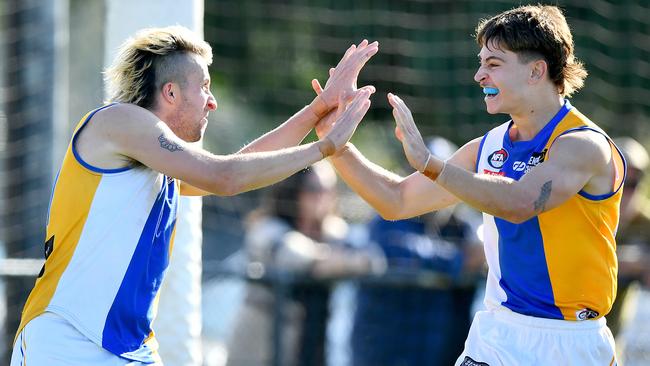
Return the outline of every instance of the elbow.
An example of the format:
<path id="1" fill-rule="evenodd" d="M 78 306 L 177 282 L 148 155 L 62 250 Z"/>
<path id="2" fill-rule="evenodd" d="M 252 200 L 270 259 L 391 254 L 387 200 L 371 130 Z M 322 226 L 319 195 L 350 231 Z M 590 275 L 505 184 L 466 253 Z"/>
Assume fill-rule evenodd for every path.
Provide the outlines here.
<path id="1" fill-rule="evenodd" d="M 384 199 L 374 203 L 373 206 L 384 220 L 394 221 L 406 219 L 410 218 L 416 215 L 412 210 L 408 210 L 405 201 L 403 193 L 398 185 L 396 188 L 392 190 L 391 194 L 384 196 Z"/>
<path id="2" fill-rule="evenodd" d="M 237 176 L 232 171 L 226 167 L 213 172 L 210 176 L 210 192 L 218 196 L 232 196 L 244 192 L 245 188 L 242 184 L 241 179 L 237 179 Z"/>
<path id="3" fill-rule="evenodd" d="M 216 181 L 213 185 L 212 193 L 218 196 L 232 196 L 236 195 L 245 191 L 245 189 L 232 178 L 223 178 Z"/>
<path id="4" fill-rule="evenodd" d="M 532 203 L 524 202 L 520 204 L 513 204 L 505 209 L 499 216 L 505 220 L 515 224 L 520 224 L 529 220 L 537 215 L 537 212 L 534 211 Z"/>
<path id="5" fill-rule="evenodd" d="M 502 215 L 502 218 L 507 221 L 514 224 L 520 224 L 526 221 L 532 217 L 532 216 L 525 215 L 521 213 L 517 212 L 514 212 Z"/>
<path id="6" fill-rule="evenodd" d="M 242 192 L 242 191 L 233 186 L 218 185 L 220 186 L 215 188 L 212 192 L 214 195 L 225 197 L 237 195 L 237 194 Z"/>
<path id="7" fill-rule="evenodd" d="M 401 217 L 395 213 L 395 211 L 388 210 L 384 210 L 380 211 L 378 209 L 378 214 L 380 215 L 382 219 L 389 221 L 394 221 L 402 219 L 402 217 Z"/>
<path id="8" fill-rule="evenodd" d="M 384 220 L 393 221 L 407 219 L 414 216 L 412 213 L 410 214 L 404 211 L 401 206 L 395 205 L 390 205 L 383 207 L 375 207 L 378 213 Z"/>

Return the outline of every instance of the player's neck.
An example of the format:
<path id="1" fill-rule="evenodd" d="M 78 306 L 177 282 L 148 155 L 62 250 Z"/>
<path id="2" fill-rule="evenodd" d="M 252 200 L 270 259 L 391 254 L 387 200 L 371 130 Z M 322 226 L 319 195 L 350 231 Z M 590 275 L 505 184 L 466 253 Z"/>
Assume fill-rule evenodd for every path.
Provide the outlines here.
<path id="1" fill-rule="evenodd" d="M 159 105 L 155 105 L 148 109 L 168 126 L 174 133 L 178 135 L 179 131 L 175 127 L 175 123 L 177 119 L 174 113 L 174 110 L 168 107 L 161 106 Z"/>
<path id="2" fill-rule="evenodd" d="M 147 109 L 159 118 L 160 120 L 165 121 L 170 118 L 169 117 L 168 113 L 166 112 L 165 108 L 163 108 L 158 105 L 154 105 Z"/>
<path id="3" fill-rule="evenodd" d="M 515 126 L 514 135 L 511 137 L 513 141 L 525 141 L 533 139 L 540 130 L 554 117 L 564 104 L 564 100 L 561 96 L 554 94 L 555 95 L 537 96 L 531 99 L 529 103 L 524 103 L 520 111 L 510 114 Z"/>

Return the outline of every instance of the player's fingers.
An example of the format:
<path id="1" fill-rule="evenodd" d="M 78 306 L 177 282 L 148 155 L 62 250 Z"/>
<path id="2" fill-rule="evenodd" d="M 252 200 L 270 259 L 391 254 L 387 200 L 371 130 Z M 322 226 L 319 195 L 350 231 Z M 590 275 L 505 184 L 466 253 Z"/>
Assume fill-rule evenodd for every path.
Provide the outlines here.
<path id="1" fill-rule="evenodd" d="M 369 99 L 367 99 L 363 101 L 360 109 L 361 113 L 361 117 L 363 117 L 367 112 L 368 111 L 371 104 L 371 100 Z"/>
<path id="2" fill-rule="evenodd" d="M 357 103 L 362 100 L 370 98 L 371 90 L 367 89 L 362 89 L 358 92 L 357 92 L 353 101 L 353 102 L 357 102 Z"/>
<path id="3" fill-rule="evenodd" d="M 344 111 L 346 107 L 346 98 L 343 92 L 342 94 L 339 94 L 337 109 L 336 114 L 337 117 L 341 115 Z"/>
<path id="4" fill-rule="evenodd" d="M 366 51 L 365 53 L 364 51 L 363 58 L 364 62 L 365 62 L 378 52 L 379 48 L 376 46 L 369 46 Z"/>
<path id="5" fill-rule="evenodd" d="M 378 51 L 378 47 L 374 46 L 368 46 L 362 52 L 358 52 L 354 60 L 354 71 L 357 75 L 363 67 L 371 57 L 375 55 Z"/>
<path id="6" fill-rule="evenodd" d="M 312 79 L 311 84 L 312 87 L 316 94 L 319 95 L 322 93 L 323 89 L 318 80 L 316 79 Z"/>
<path id="7" fill-rule="evenodd" d="M 393 108 L 393 109 L 392 113 L 396 124 L 396 128 L 399 128 L 402 133 L 402 138 L 403 136 L 403 131 L 404 131 L 402 118 L 399 112 L 396 108 Z"/>
<path id="8" fill-rule="evenodd" d="M 390 105 L 394 108 L 395 108 L 395 95 L 391 93 L 389 93 L 387 94 L 387 98 L 388 100 Z"/>
<path id="9" fill-rule="evenodd" d="M 395 119 L 398 124 L 403 125 L 404 123 L 404 117 L 403 111 L 401 107 L 401 99 L 395 95 L 389 92 L 388 97 L 389 102 L 393 108 L 393 115 Z"/>
<path id="10" fill-rule="evenodd" d="M 403 119 L 405 120 L 404 123 L 409 124 L 414 124 L 410 110 L 406 105 L 402 99 L 397 96 L 394 96 L 396 109 L 398 109 L 400 114 L 401 114 Z"/>
<path id="11" fill-rule="evenodd" d="M 372 85 L 367 85 L 360 88 L 356 90 L 367 90 L 371 93 L 369 94 L 374 94 L 376 92 L 376 88 Z"/>
<path id="12" fill-rule="evenodd" d="M 401 142 L 403 141 L 403 134 L 401 130 L 398 126 L 396 126 L 394 132 L 397 139 Z"/>
<path id="13" fill-rule="evenodd" d="M 343 56 L 337 65 L 337 67 L 343 63 L 350 58 L 351 55 L 355 53 L 353 52 L 357 50 L 356 45 L 353 44 L 348 48 Z"/>
<path id="14" fill-rule="evenodd" d="M 355 115 L 359 113 L 366 108 L 362 115 L 367 111 L 367 107 L 365 106 L 365 102 L 369 102 L 370 91 L 366 90 L 363 90 L 356 94 L 351 104 L 347 108 L 346 112 L 352 119 L 356 119 Z M 369 108 L 369 103 L 368 106 Z"/>

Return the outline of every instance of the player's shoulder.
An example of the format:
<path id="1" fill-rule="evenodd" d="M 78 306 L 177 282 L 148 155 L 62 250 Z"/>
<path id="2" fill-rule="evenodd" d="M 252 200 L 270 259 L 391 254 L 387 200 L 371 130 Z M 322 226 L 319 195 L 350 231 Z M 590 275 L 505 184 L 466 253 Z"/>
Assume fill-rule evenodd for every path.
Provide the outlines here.
<path id="1" fill-rule="evenodd" d="M 160 121 L 155 114 L 149 110 L 133 104 L 125 103 L 117 103 L 109 106 L 98 111 L 92 116 L 91 124 L 96 132 L 106 138 L 110 139 L 115 138 L 120 139 L 126 134 L 132 134 L 152 127 Z"/>
<path id="2" fill-rule="evenodd" d="M 605 164 L 609 162 L 611 155 L 611 146 L 608 138 L 604 133 L 590 129 L 574 131 L 561 135 L 554 141 L 549 150 L 549 158 L 557 157 L 566 160 L 574 160 L 579 161 L 583 164 Z"/>
<path id="3" fill-rule="evenodd" d="M 560 135 L 553 143 L 553 147 L 557 149 L 562 149 L 575 152 L 579 154 L 584 153 L 588 154 L 602 152 L 609 152 L 610 148 L 610 143 L 608 137 L 603 132 L 592 129 L 582 129 Z"/>
<path id="4" fill-rule="evenodd" d="M 126 103 L 114 103 L 103 108 L 95 113 L 93 119 L 113 124 L 127 124 L 139 120 L 146 120 L 155 118 L 155 115 L 149 110 L 134 104 Z"/>

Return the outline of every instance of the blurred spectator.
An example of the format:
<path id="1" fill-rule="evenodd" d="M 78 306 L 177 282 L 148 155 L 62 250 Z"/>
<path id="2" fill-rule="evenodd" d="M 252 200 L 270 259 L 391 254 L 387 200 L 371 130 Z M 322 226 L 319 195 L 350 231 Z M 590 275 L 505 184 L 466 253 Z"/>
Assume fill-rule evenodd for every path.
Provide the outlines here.
<path id="1" fill-rule="evenodd" d="M 369 257 L 344 245 L 348 228 L 346 222 L 334 214 L 336 203 L 336 174 L 328 164 L 319 163 L 308 169 L 302 171 L 272 187 L 266 204 L 251 215 L 249 228 L 246 235 L 245 246 L 249 261 L 248 272 L 254 277 L 274 273 L 288 276 L 289 285 L 284 292 L 288 298 L 277 298 L 272 282 L 252 282 L 248 284 L 244 302 L 235 321 L 235 326 L 228 345 L 228 365 L 271 365 L 274 357 L 273 341 L 278 341 L 273 333 L 276 303 L 282 311 L 281 334 L 281 365 L 325 366 L 326 329 L 329 316 L 330 280 L 338 278 L 364 274 L 372 272 L 373 264 Z"/>
<path id="2" fill-rule="evenodd" d="M 613 140 L 621 150 L 628 164 L 620 211 L 620 219 L 616 238 L 619 267 L 617 296 L 612 309 L 607 316 L 607 323 L 615 337 L 620 334 L 626 323 L 633 318 L 635 312 L 631 304 L 635 303 L 639 282 L 647 286 L 650 282 L 650 207 L 644 192 L 640 188 L 650 161 L 647 150 L 637 141 L 629 137 L 621 137 Z M 624 346 L 621 342 L 617 342 L 620 351 Z"/>
<path id="3" fill-rule="evenodd" d="M 457 357 L 462 353 L 464 343 L 471 321 L 470 311 L 477 287 L 477 278 L 483 269 L 484 253 L 476 232 L 481 216 L 467 206 L 458 206 L 406 220 L 386 221 L 378 217 L 369 224 L 370 242 L 379 246 L 386 258 L 389 275 L 410 278 L 409 285 L 388 287 L 369 284 L 360 284 L 357 294 L 357 305 L 351 335 L 352 365 L 359 366 L 382 365 L 453 365 Z M 450 156 L 458 148 L 446 139 L 436 137 L 428 144 L 432 153 L 444 159 Z M 425 281 L 427 273 L 440 275 L 444 283 L 426 289 L 418 279 Z"/>

